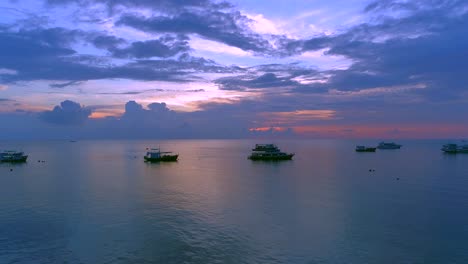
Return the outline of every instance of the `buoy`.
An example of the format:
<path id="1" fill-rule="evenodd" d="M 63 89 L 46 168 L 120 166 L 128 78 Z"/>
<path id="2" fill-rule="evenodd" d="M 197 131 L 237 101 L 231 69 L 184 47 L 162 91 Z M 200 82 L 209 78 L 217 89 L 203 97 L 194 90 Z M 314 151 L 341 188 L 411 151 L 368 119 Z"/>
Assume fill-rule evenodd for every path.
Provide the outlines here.
<path id="1" fill-rule="evenodd" d="M 10 169 L 10 171 L 13 171 L 13 169 Z"/>
<path id="2" fill-rule="evenodd" d="M 399 180 L 401 179 L 397 177 L 397 180 Z"/>

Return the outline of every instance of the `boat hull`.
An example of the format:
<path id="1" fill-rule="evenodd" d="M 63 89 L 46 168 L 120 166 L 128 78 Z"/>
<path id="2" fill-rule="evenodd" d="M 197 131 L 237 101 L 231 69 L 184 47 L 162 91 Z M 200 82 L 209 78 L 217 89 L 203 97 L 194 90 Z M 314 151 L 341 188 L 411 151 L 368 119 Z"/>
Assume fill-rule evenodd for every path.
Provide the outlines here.
<path id="1" fill-rule="evenodd" d="M 364 149 L 356 149 L 356 152 L 376 152 L 376 148 L 366 148 Z"/>
<path id="2" fill-rule="evenodd" d="M 400 146 L 381 146 L 376 148 L 380 149 L 399 149 L 402 147 Z"/>
<path id="3" fill-rule="evenodd" d="M 276 156 L 256 156 L 252 155 L 248 157 L 250 160 L 257 161 L 278 161 L 287 160 L 291 160 L 294 155 L 295 154 L 286 154 L 288 155 Z"/>
<path id="4" fill-rule="evenodd" d="M 17 163 L 22 163 L 27 161 L 28 156 L 26 154 L 26 156 L 10 158 L 8 157 L 4 157 L 0 159 L 0 162 Z"/>
<path id="5" fill-rule="evenodd" d="M 468 150 L 446 150 L 442 149 L 443 152 L 449 154 L 468 154 Z"/>
<path id="6" fill-rule="evenodd" d="M 178 157 L 178 155 L 167 155 L 156 158 L 152 158 L 145 156 L 144 155 L 144 160 L 147 162 L 170 162 L 177 161 Z"/>

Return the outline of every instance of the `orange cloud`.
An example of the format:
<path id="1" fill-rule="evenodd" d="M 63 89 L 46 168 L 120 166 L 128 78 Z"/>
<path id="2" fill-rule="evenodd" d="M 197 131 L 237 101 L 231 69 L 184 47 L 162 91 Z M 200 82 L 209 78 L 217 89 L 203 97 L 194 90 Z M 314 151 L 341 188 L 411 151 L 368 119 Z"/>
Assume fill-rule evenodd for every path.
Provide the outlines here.
<path id="1" fill-rule="evenodd" d="M 94 119 L 96 119 L 108 117 L 117 117 L 122 115 L 124 111 L 123 109 L 99 109 L 91 114 L 89 117 L 89 118 Z"/>

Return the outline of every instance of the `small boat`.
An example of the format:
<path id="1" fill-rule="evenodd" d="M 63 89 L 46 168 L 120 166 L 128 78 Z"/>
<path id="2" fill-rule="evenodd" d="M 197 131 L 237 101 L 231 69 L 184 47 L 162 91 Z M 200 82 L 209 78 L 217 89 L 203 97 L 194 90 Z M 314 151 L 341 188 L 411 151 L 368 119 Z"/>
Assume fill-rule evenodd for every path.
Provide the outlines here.
<path id="1" fill-rule="evenodd" d="M 248 158 L 255 161 L 258 160 L 272 161 L 287 160 L 291 160 L 292 158 L 295 154 L 293 153 L 286 153 L 281 151 L 276 145 L 272 144 L 256 144 L 254 149 L 252 149 L 252 153 Z"/>
<path id="2" fill-rule="evenodd" d="M 376 147 L 372 147 L 360 146 L 356 146 L 356 147 L 355 151 L 358 152 L 374 152 L 376 151 Z"/>
<path id="3" fill-rule="evenodd" d="M 24 155 L 24 153 L 22 152 L 14 151 L 8 150 L 10 151 L 5 151 L 0 153 L 0 162 L 18 162 L 18 163 L 22 162 L 26 162 L 28 155 Z"/>
<path id="4" fill-rule="evenodd" d="M 159 148 L 153 148 L 148 151 L 144 157 L 144 160 L 148 162 L 152 162 L 169 161 L 177 161 L 179 155 L 171 152 L 161 152 Z"/>
<path id="5" fill-rule="evenodd" d="M 457 153 L 468 153 L 468 145 L 462 145 L 460 146 L 456 144 L 444 144 L 441 150 L 445 152 L 446 153 L 456 154 Z"/>
<path id="6" fill-rule="evenodd" d="M 393 142 L 380 142 L 378 146 L 376 147 L 379 149 L 400 149 L 402 145 L 397 144 Z"/>

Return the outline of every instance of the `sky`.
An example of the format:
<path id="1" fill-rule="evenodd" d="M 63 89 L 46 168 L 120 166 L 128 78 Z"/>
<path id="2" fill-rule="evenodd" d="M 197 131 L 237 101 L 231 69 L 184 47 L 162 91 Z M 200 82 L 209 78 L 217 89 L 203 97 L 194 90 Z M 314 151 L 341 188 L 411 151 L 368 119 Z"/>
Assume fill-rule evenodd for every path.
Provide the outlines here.
<path id="1" fill-rule="evenodd" d="M 200 0 L 1 0 L 0 6 L 0 139 L 183 138 L 364 138 L 387 139 L 414 138 L 468 138 L 468 2 L 461 0 L 248 0 L 226 1 Z"/>

